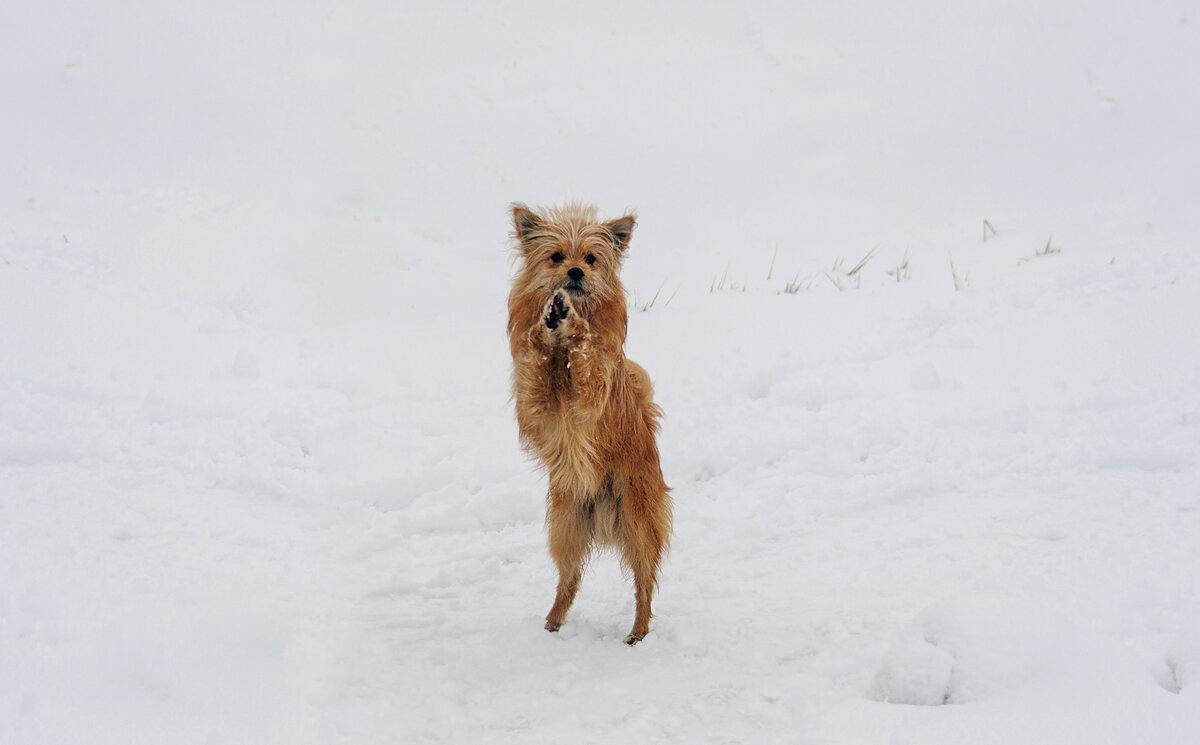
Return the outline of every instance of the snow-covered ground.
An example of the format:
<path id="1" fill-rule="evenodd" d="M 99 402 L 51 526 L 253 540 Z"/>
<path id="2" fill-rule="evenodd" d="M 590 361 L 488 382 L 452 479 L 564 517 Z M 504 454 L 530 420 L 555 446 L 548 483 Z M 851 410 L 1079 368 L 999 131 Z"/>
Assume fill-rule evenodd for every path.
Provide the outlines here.
<path id="1" fill-rule="evenodd" d="M 1194 129 L 1200 114 L 1200 7 L 1194 2 L 841 3 L 824 9 L 795 4 L 237 3 L 17 4 L 0 23 L 0 175 L 0 741 L 11 744 L 657 742 L 1194 744 L 1200 741 L 1200 156 Z M 634 613 L 631 586 L 611 557 L 595 560 L 562 632 L 542 631 L 555 580 L 541 528 L 544 479 L 519 452 L 507 389 L 508 201 L 547 203 L 576 198 L 597 202 L 606 216 L 640 211 L 625 277 L 633 308 L 627 353 L 650 370 L 667 417 L 660 446 L 678 517 L 650 637 L 633 649 L 620 644 Z"/>

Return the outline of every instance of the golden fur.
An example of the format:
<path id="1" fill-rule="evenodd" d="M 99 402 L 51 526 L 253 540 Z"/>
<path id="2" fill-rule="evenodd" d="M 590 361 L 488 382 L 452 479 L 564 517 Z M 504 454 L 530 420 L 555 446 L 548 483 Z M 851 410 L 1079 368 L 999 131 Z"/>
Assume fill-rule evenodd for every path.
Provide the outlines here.
<path id="1" fill-rule="evenodd" d="M 661 562 L 669 544 L 672 518 L 671 500 L 662 476 L 655 437 L 662 411 L 652 400 L 652 385 L 645 370 L 623 356 L 627 319 L 625 294 L 618 275 L 636 219 L 632 215 L 601 223 L 594 207 L 572 204 L 536 213 L 519 204 L 513 206 L 514 237 L 520 265 L 509 299 L 508 333 L 514 365 L 514 391 L 521 443 L 548 471 L 547 521 L 550 553 L 559 571 L 559 584 L 545 629 L 558 631 L 578 591 L 586 561 L 597 546 L 615 547 L 635 580 L 636 617 L 625 643 L 635 644 L 648 634 L 652 599 Z"/>

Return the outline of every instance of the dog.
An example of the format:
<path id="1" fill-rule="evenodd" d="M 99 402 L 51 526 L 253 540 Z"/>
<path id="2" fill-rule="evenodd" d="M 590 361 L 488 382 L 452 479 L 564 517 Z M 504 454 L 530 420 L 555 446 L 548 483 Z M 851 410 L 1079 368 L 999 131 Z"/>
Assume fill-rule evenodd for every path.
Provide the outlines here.
<path id="1" fill-rule="evenodd" d="M 546 630 L 559 631 L 580 587 L 584 567 L 596 548 L 614 548 L 634 580 L 636 615 L 625 643 L 634 646 L 648 634 L 660 566 L 669 545 L 672 523 L 672 501 L 662 475 L 656 437 L 663 411 L 653 402 L 651 381 L 644 368 L 624 357 L 627 322 L 626 296 L 618 275 L 636 222 L 634 214 L 600 223 L 594 207 L 574 204 L 534 212 L 521 203 L 512 204 L 513 238 L 519 266 L 508 301 L 508 334 L 514 366 L 513 388 L 521 445 L 549 474 L 546 518 L 549 552 L 560 573 L 554 603 L 546 618 Z"/>

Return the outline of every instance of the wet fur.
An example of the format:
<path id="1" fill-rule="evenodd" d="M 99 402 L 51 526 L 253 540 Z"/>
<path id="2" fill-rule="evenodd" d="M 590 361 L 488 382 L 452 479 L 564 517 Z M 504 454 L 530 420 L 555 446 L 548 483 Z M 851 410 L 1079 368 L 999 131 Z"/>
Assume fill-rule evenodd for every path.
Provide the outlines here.
<path id="1" fill-rule="evenodd" d="M 672 517 L 669 490 L 663 480 L 655 437 L 662 411 L 652 400 L 652 385 L 645 370 L 623 356 L 627 319 L 625 294 L 618 275 L 636 219 L 631 215 L 600 223 L 594 208 L 576 204 L 534 212 L 519 204 L 513 206 L 514 240 L 520 265 L 509 299 L 508 333 L 514 365 L 514 396 L 522 446 L 548 470 L 547 523 L 550 553 L 559 571 L 559 583 L 545 628 L 558 631 L 576 595 L 586 562 L 597 547 L 615 548 L 635 580 L 636 617 L 625 643 L 635 644 L 647 634 L 660 565 L 669 544 Z"/>

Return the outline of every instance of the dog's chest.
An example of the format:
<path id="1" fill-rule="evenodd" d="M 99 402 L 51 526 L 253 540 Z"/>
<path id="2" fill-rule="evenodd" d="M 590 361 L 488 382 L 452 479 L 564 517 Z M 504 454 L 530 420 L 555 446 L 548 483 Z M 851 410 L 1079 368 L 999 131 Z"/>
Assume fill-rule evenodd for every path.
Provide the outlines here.
<path id="1" fill-rule="evenodd" d="M 598 459 L 592 429 L 575 420 L 569 411 L 564 411 L 562 416 L 551 418 L 543 432 L 542 455 L 549 468 L 552 479 L 573 493 L 591 493 L 598 488 L 601 474 L 598 473 L 597 464 Z"/>
<path id="2" fill-rule="evenodd" d="M 596 447 L 596 422 L 589 421 L 577 415 L 571 404 L 571 372 L 564 357 L 551 362 L 550 373 L 553 396 L 542 423 L 541 454 L 547 463 L 553 479 L 574 493 L 592 493 L 599 487 L 602 474 L 598 473 L 597 463 L 599 458 Z"/>
<path id="3" fill-rule="evenodd" d="M 553 403 L 560 409 L 565 409 L 568 405 L 572 380 L 570 365 L 568 356 L 561 351 L 557 351 L 546 361 L 546 374 L 549 380 Z"/>

